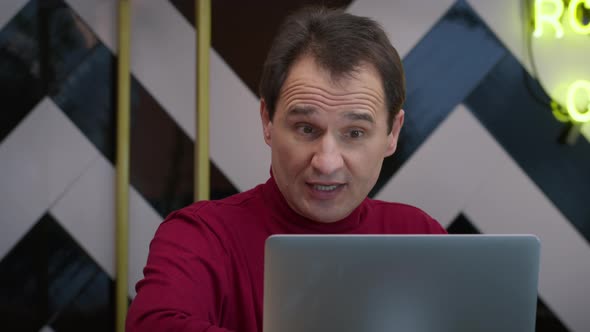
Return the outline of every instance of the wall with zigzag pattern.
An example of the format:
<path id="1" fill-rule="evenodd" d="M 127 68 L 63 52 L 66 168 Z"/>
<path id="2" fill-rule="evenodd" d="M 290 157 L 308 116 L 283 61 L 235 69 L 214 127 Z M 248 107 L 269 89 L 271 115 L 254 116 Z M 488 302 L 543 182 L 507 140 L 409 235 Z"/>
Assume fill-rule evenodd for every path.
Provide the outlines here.
<path id="1" fill-rule="evenodd" d="M 430 1 L 390 0 L 270 1 L 213 1 L 211 68 L 211 197 L 222 198 L 267 180 L 271 157 L 262 139 L 256 88 L 263 59 L 279 23 L 291 10 L 312 2 L 339 6 L 380 21 L 403 58 L 407 79 L 406 121 L 395 156 L 387 158 L 372 197 L 416 205 L 434 216 L 452 233 L 531 233 L 540 236 L 543 246 L 539 291 L 537 331 L 590 331 L 590 162 L 589 125 L 573 146 L 559 143 L 567 127 L 553 118 L 547 96 L 533 76 L 526 50 L 521 1 L 450 0 Z M 114 155 L 115 129 L 116 0 L 3 0 L 0 4 L 0 188 L 0 329 L 8 331 L 113 331 L 114 294 Z M 132 114 L 130 223 L 130 300 L 146 259 L 150 240 L 158 224 L 168 213 L 192 202 L 195 47 L 194 12 L 192 0 L 145 0 L 132 2 Z M 561 70 L 562 60 L 543 60 L 547 71 Z"/>

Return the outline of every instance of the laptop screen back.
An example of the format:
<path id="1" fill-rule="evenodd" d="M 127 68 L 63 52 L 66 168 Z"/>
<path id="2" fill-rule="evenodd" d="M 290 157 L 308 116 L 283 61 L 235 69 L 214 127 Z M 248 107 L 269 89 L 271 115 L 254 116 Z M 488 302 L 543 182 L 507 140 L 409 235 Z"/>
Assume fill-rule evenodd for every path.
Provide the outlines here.
<path id="1" fill-rule="evenodd" d="M 351 332 L 367 331 L 448 332 L 534 332 L 535 324 L 540 245 L 537 237 L 516 235 L 505 236 L 471 235 L 418 236 L 380 235 L 282 235 L 271 237 L 266 241 L 263 332 L 324 332 L 328 331 Z"/>

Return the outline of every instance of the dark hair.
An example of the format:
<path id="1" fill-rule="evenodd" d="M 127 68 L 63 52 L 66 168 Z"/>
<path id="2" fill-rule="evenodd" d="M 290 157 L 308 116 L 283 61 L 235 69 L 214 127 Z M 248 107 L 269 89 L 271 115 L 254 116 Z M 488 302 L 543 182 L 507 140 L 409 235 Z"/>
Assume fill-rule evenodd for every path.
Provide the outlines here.
<path id="1" fill-rule="evenodd" d="M 307 7 L 292 14 L 283 22 L 272 44 L 263 68 L 259 89 L 260 97 L 264 99 L 268 108 L 270 118 L 273 119 L 278 98 L 283 84 L 293 63 L 303 55 L 311 55 L 320 66 L 328 70 L 332 77 L 337 78 L 353 73 L 363 63 L 372 64 L 379 74 L 386 98 L 386 105 L 388 113 L 388 132 L 390 132 L 395 116 L 400 110 L 405 99 L 405 82 L 402 64 L 399 56 L 380 25 L 372 19 L 356 16 L 339 9 L 330 9 L 322 7 Z"/>

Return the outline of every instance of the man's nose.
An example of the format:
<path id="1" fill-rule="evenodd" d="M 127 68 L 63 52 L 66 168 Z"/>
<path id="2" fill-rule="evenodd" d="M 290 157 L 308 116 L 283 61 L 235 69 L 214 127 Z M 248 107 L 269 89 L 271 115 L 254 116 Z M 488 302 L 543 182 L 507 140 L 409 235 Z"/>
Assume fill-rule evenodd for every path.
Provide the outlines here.
<path id="1" fill-rule="evenodd" d="M 336 139 L 332 135 L 326 134 L 318 141 L 311 161 L 311 165 L 315 171 L 321 174 L 329 175 L 334 173 L 343 167 L 344 163 L 340 148 Z"/>

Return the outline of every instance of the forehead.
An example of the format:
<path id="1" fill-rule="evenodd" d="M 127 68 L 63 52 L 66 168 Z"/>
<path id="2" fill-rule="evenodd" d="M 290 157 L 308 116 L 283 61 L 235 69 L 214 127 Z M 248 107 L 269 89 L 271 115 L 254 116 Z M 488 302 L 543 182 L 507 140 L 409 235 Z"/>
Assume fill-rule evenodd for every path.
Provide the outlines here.
<path id="1" fill-rule="evenodd" d="M 382 82 L 380 76 L 373 65 L 366 63 L 360 64 L 351 72 L 338 75 L 334 75 L 325 68 L 320 66 L 312 56 L 306 55 L 295 61 L 291 67 L 280 91 L 280 98 L 294 86 L 305 86 L 316 87 L 324 89 L 330 93 L 340 94 L 364 92 L 374 95 L 382 101 L 384 101 L 384 96 Z"/>

